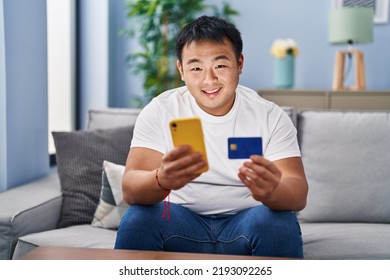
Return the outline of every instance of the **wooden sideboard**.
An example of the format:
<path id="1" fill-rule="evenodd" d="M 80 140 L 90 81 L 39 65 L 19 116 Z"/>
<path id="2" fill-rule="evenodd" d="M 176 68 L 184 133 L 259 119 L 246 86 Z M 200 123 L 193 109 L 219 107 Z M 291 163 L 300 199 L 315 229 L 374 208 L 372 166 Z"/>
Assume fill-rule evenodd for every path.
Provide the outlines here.
<path id="1" fill-rule="evenodd" d="M 390 90 L 366 91 L 343 91 L 321 90 L 316 90 L 282 89 L 258 89 L 257 92 L 263 97 L 281 106 L 287 106 L 292 107 L 298 110 L 305 108 L 331 109 L 352 110 L 350 109 L 365 110 L 390 110 Z"/>

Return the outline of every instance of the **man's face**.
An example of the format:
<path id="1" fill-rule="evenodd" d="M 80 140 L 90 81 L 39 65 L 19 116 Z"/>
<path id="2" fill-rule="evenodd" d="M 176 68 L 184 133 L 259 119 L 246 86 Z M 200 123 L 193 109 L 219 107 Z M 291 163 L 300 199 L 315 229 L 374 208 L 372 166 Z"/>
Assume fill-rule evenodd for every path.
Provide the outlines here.
<path id="1" fill-rule="evenodd" d="M 232 107 L 235 99 L 235 91 L 239 80 L 239 76 L 242 72 L 243 62 L 243 55 L 241 54 L 237 61 L 233 46 L 230 41 L 224 39 L 224 44 L 221 44 L 209 41 L 200 41 L 185 45 L 182 51 L 182 65 L 178 60 L 177 66 L 184 81 L 191 94 L 195 99 L 199 107 L 211 115 L 220 116 L 227 114 Z"/>

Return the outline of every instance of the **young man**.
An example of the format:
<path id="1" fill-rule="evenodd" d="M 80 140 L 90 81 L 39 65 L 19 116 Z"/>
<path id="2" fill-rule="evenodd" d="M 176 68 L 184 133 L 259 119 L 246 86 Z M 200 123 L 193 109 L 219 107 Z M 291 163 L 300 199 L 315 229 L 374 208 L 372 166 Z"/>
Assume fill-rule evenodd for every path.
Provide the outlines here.
<path id="1" fill-rule="evenodd" d="M 299 225 L 293 212 L 305 208 L 308 188 L 296 138 L 296 130 L 288 116 L 276 105 L 261 98 L 255 91 L 239 85 L 239 77 L 242 72 L 244 59 L 240 32 L 233 25 L 214 17 L 203 16 L 186 26 L 179 35 L 176 41 L 177 66 L 186 86 L 164 92 L 150 102 L 140 114 L 137 120 L 123 180 L 123 197 L 131 205 L 120 224 L 115 247 L 121 249 L 157 250 L 187 252 L 273 256 L 303 258 L 302 240 Z M 196 116 L 201 118 L 208 157 L 209 171 L 200 175 L 193 172 L 207 164 L 198 153 L 186 155 L 190 146 L 173 147 L 168 122 L 174 118 Z M 227 154 L 227 138 L 232 137 L 249 137 L 262 136 L 264 156 L 254 155 L 245 160 L 229 160 Z M 169 220 L 161 218 L 164 211 L 171 215 Z M 167 206 L 166 198 L 171 200 Z"/>

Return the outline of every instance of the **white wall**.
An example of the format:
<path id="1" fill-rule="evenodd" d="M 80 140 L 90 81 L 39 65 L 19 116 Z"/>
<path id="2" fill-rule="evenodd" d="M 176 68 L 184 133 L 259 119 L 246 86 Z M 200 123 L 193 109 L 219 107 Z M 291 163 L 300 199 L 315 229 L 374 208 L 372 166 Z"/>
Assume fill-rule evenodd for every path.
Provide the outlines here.
<path id="1" fill-rule="evenodd" d="M 74 0 L 47 0 L 47 14 L 48 22 L 47 33 L 48 41 L 48 99 L 49 151 L 51 154 L 55 152 L 54 142 L 51 133 L 53 131 L 69 131 L 74 129 L 75 97 L 75 24 L 74 25 L 75 12 L 74 8 L 75 4 Z"/>

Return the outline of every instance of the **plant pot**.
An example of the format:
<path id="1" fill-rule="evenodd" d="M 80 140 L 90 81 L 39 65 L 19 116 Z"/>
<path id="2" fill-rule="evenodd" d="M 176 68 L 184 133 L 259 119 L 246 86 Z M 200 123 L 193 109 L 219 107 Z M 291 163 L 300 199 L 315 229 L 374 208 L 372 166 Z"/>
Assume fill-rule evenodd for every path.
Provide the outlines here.
<path id="1" fill-rule="evenodd" d="M 295 60 L 293 55 L 292 54 L 288 54 L 283 58 L 279 58 L 274 60 L 274 83 L 276 87 L 281 88 L 292 88 L 294 85 L 294 74 Z"/>

